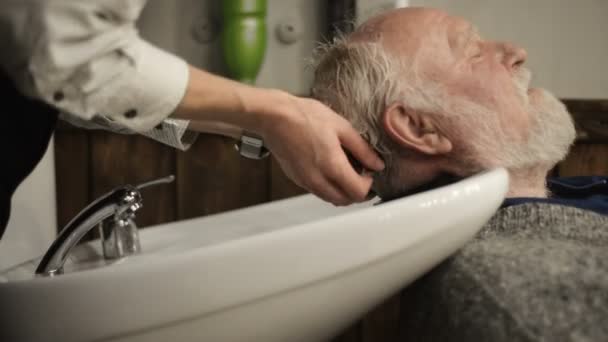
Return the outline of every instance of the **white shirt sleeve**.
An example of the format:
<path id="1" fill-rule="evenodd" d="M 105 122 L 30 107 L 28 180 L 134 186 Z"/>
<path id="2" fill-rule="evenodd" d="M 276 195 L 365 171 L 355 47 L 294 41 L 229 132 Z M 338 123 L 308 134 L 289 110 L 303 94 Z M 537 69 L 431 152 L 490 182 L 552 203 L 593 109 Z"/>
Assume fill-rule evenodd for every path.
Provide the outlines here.
<path id="1" fill-rule="evenodd" d="M 0 57 L 0 66 L 16 83 L 20 90 L 29 96 L 38 98 L 83 121 L 99 117 L 137 133 L 151 132 L 156 127 L 163 127 L 162 123 L 175 109 L 185 94 L 188 78 L 188 67 L 185 61 L 150 44 L 139 36 L 135 23 L 147 0 L 3 0 L 0 9 L 0 47 L 3 52 Z M 178 126 L 187 127 L 188 123 L 177 120 Z"/>

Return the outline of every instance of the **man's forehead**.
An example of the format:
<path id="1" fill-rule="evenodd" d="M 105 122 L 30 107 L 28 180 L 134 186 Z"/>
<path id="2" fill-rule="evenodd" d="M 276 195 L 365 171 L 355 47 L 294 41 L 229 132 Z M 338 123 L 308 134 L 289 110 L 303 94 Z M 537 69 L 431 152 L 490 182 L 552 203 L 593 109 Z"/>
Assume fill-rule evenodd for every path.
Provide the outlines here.
<path id="1" fill-rule="evenodd" d="M 382 44 L 384 48 L 400 56 L 414 58 L 424 55 L 424 66 L 434 65 L 448 63 L 454 50 L 459 50 L 478 33 L 476 27 L 463 18 L 450 15 L 444 11 L 428 8 L 414 8 L 410 7 L 391 11 L 370 19 L 357 29 L 349 38 L 350 42 L 365 41 L 374 41 Z"/>
<path id="2" fill-rule="evenodd" d="M 372 18 L 359 27 L 356 32 L 351 35 L 356 38 L 372 39 L 380 35 L 384 36 L 410 34 L 423 35 L 435 26 L 441 25 L 440 21 L 447 13 L 435 9 L 425 8 L 417 8 L 413 7 L 394 10 L 385 13 Z"/>
<path id="3" fill-rule="evenodd" d="M 409 7 L 390 11 L 372 18 L 361 25 L 353 35 L 362 37 L 373 38 L 379 33 L 386 36 L 386 33 L 395 34 L 412 34 L 423 35 L 436 29 L 460 32 L 461 33 L 478 33 L 476 27 L 464 18 L 450 15 L 443 11 L 431 8 L 413 7 Z"/>
<path id="4" fill-rule="evenodd" d="M 411 54 L 418 50 L 418 47 L 434 35 L 436 30 L 441 30 L 441 26 L 445 26 L 442 20 L 446 13 L 435 9 L 423 8 L 415 8 L 409 7 L 390 11 L 372 18 L 367 21 L 357 29 L 354 33 L 349 36 L 349 41 L 353 42 L 362 41 L 369 41 L 378 42 L 382 44 L 388 49 L 400 54 Z"/>
<path id="5" fill-rule="evenodd" d="M 479 37 L 480 35 L 478 30 L 476 26 L 469 22 L 461 18 L 453 16 L 447 32 L 447 37 L 449 44 L 451 48 L 455 48 L 464 46 L 469 41 L 475 37 Z"/>
<path id="6" fill-rule="evenodd" d="M 457 35 L 479 35 L 479 31 L 477 27 L 473 24 L 465 19 L 457 16 L 449 16 L 449 26 L 450 30 Z"/>

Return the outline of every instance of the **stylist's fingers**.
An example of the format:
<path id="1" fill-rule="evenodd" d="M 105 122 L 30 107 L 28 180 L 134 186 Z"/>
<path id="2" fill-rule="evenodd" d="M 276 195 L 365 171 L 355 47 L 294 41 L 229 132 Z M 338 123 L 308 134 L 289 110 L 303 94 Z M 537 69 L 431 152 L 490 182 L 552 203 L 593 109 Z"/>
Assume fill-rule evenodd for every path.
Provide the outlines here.
<path id="1" fill-rule="evenodd" d="M 345 205 L 364 200 L 370 189 L 372 181 L 370 177 L 361 176 L 354 170 L 347 157 L 344 149 L 348 150 L 365 168 L 374 171 L 381 171 L 384 166 L 382 161 L 370 146 L 354 129 L 348 121 L 317 100 L 291 97 L 283 105 L 281 115 L 268 116 L 277 121 L 273 124 L 265 124 L 261 133 L 268 147 L 279 161 L 282 169 L 293 181 L 323 199 L 336 205 Z"/>
<path id="2" fill-rule="evenodd" d="M 348 124 L 339 134 L 339 138 L 341 143 L 353 156 L 357 160 L 362 163 L 365 168 L 375 171 L 382 171 L 385 166 L 382 160 L 366 141 Z"/>
<path id="3" fill-rule="evenodd" d="M 332 170 L 330 174 L 331 182 L 337 186 L 340 190 L 348 196 L 351 202 L 360 202 L 366 199 L 371 187 L 373 181 L 372 177 L 368 176 L 359 175 L 348 161 L 347 157 L 341 149 L 338 155 L 336 155 L 332 164 Z"/>
<path id="4" fill-rule="evenodd" d="M 322 199 L 333 204 L 337 206 L 344 206 L 349 204 L 353 202 L 336 186 L 329 181 L 321 176 L 317 177 L 312 180 L 306 185 L 307 190 L 316 195 Z"/>

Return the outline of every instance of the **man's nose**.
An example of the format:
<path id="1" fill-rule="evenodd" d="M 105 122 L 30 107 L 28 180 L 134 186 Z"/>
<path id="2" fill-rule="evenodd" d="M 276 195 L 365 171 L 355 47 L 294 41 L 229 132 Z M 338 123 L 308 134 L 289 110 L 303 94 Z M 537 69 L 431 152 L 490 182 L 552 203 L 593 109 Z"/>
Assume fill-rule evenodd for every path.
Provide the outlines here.
<path id="1" fill-rule="evenodd" d="M 520 67 L 520 66 L 524 64 L 527 58 L 527 54 L 526 50 L 520 47 L 514 45 L 510 43 L 501 43 L 504 55 L 504 62 L 506 66 L 510 69 L 516 69 Z"/>

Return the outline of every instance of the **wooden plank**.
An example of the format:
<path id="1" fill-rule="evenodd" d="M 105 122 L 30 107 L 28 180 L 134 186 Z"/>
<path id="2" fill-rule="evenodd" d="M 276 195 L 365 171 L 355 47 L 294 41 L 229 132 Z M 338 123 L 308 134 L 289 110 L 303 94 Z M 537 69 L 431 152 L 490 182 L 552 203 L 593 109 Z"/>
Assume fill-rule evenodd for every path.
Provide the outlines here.
<path id="1" fill-rule="evenodd" d="M 580 113 L 608 113 L 608 100 L 600 99 L 562 99 L 563 103 L 567 106 L 568 110 L 573 114 Z"/>
<path id="2" fill-rule="evenodd" d="M 59 130 L 55 132 L 54 152 L 55 160 L 57 216 L 57 225 L 59 231 L 90 202 L 89 176 L 89 139 L 87 131 L 72 129 L 70 130 Z"/>
<path id="3" fill-rule="evenodd" d="M 579 176 L 602 175 L 608 175 L 608 145 L 604 144 L 578 144 L 573 147 L 568 156 L 558 167 L 560 177 L 561 176 Z"/>
<path id="4" fill-rule="evenodd" d="M 235 151 L 233 139 L 210 135 L 200 135 L 196 143 L 186 152 L 178 153 L 177 160 L 177 178 L 178 218 L 183 219 L 201 216 L 263 203 L 269 200 L 269 160 L 250 160 L 242 157 Z"/>
<path id="5" fill-rule="evenodd" d="M 272 200 L 278 200 L 295 196 L 300 195 L 307 193 L 307 191 L 301 188 L 291 181 L 284 173 L 281 169 L 279 163 L 272 157 L 270 172 L 270 196 Z"/>
<path id="6" fill-rule="evenodd" d="M 366 315 L 362 321 L 362 342 L 390 341 L 394 341 L 398 339 L 400 328 L 400 295 L 396 294 L 383 302 Z"/>
<path id="7" fill-rule="evenodd" d="M 116 187 L 128 184 L 135 185 L 139 183 L 166 176 L 170 174 L 175 174 L 175 154 L 174 149 L 142 136 L 132 135 L 122 135 L 99 131 L 93 131 L 91 135 L 91 159 L 90 180 L 91 192 L 95 198 L 107 192 Z M 139 228 L 176 220 L 176 185 L 174 184 L 160 185 L 142 190 L 143 202 L 143 207 L 137 214 L 136 222 Z"/>
<path id="8" fill-rule="evenodd" d="M 565 99 L 564 102 L 572 116 L 576 124 L 578 142 L 593 143 L 608 143 L 608 100 L 587 100 Z"/>

